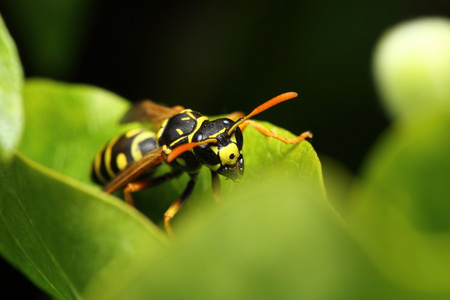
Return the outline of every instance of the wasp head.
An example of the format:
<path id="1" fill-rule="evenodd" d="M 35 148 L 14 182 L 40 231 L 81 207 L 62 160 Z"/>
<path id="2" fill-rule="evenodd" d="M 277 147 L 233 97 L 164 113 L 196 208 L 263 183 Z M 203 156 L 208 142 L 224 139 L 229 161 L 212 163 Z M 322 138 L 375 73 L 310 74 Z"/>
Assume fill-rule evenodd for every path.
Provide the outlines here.
<path id="1" fill-rule="evenodd" d="M 200 141 L 212 138 L 217 140 L 217 143 L 210 143 L 196 147 L 193 150 L 198 160 L 213 171 L 233 180 L 238 180 L 243 176 L 244 170 L 244 161 L 242 153 L 243 141 L 242 132 L 238 126 L 231 132 L 228 131 L 235 123 L 235 122 L 227 118 L 216 119 L 216 120 L 204 123 L 198 131 L 194 134 L 192 142 L 200 142 Z"/>

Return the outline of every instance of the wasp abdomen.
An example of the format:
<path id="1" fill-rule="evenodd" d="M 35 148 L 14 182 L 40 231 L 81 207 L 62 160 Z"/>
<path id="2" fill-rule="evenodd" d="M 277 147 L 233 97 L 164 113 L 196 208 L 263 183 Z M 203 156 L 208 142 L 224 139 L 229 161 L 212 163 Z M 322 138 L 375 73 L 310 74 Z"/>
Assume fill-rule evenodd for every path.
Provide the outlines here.
<path id="1" fill-rule="evenodd" d="M 98 152 L 94 160 L 91 170 L 91 179 L 96 183 L 102 185 L 108 182 L 116 176 L 120 172 L 132 163 L 141 159 L 144 155 L 158 147 L 155 133 L 153 132 L 141 129 L 133 129 L 120 136 L 117 137 L 112 140 Z"/>

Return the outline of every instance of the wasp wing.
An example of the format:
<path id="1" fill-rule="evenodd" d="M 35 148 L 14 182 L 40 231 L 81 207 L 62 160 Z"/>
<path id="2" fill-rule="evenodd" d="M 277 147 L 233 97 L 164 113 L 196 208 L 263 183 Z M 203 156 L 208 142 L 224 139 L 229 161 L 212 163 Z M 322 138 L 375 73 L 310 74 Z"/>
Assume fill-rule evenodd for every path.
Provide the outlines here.
<path id="1" fill-rule="evenodd" d="M 109 183 L 104 186 L 103 191 L 110 194 L 122 188 L 129 183 L 132 182 L 145 173 L 158 165 L 163 162 L 166 158 L 166 154 L 163 152 L 161 146 L 143 156 L 141 159 L 133 163 L 121 172 L 113 179 Z"/>
<path id="2" fill-rule="evenodd" d="M 121 123 L 127 123 L 136 121 L 143 122 L 150 122 L 155 128 L 159 128 L 161 124 L 164 120 L 169 118 L 177 114 L 185 108 L 180 106 L 170 107 L 158 104 L 152 101 L 148 100 L 143 100 L 132 107 L 124 116 L 121 121 Z"/>

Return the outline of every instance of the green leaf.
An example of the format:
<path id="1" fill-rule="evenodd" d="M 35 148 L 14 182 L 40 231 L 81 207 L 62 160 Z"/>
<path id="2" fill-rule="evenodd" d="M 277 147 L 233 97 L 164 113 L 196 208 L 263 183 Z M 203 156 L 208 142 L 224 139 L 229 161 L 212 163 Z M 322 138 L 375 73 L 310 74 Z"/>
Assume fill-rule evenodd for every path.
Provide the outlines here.
<path id="1" fill-rule="evenodd" d="M 245 177 L 238 183 L 222 179 L 224 201 L 220 206 L 213 201 L 209 172 L 205 167 L 191 199 L 174 219 L 174 229 L 179 242 L 167 249 L 165 234 L 141 214 L 118 199 L 102 193 L 88 179 L 90 164 L 97 151 L 109 140 L 123 130 L 118 121 L 129 106 L 123 99 L 103 90 L 89 86 L 64 84 L 42 79 L 28 81 L 24 90 L 26 126 L 20 150 L 12 165 L 2 164 L 0 173 L 0 213 L 0 234 L 3 242 L 0 248 L 2 255 L 53 297 L 65 299 L 87 298 L 98 299 L 120 298 L 129 293 L 141 298 L 160 297 L 173 278 L 191 278 L 192 286 L 191 295 L 195 296 L 201 290 L 205 276 L 211 279 L 218 278 L 217 283 L 208 287 L 213 290 L 223 279 L 232 287 L 230 295 L 242 290 L 242 283 L 234 278 L 234 272 L 245 274 L 242 281 L 265 269 L 263 279 L 267 283 L 272 272 L 279 276 L 268 289 L 273 293 L 294 284 L 297 272 L 313 253 L 318 253 L 316 260 L 297 277 L 304 280 L 305 294 L 329 293 L 323 290 L 315 290 L 306 283 L 308 275 L 316 266 L 323 270 L 328 269 L 327 263 L 336 266 L 335 270 L 346 264 L 338 253 L 356 253 L 347 281 L 367 267 L 367 276 L 362 281 L 376 280 L 385 285 L 367 262 L 361 268 L 359 262 L 366 260 L 343 229 L 334 212 L 325 200 L 320 162 L 311 144 L 305 141 L 297 145 L 286 145 L 274 139 L 267 139 L 249 126 L 244 133 Z M 186 175 L 165 184 L 135 194 L 137 207 L 157 222 L 167 208 L 181 193 L 187 182 Z M 213 247 L 232 253 L 236 245 L 242 245 L 244 251 L 240 260 L 229 261 L 230 257 L 219 252 L 211 253 L 220 265 L 213 278 L 206 269 L 211 260 L 207 252 Z M 304 259 L 288 268 L 292 278 L 287 284 L 288 276 L 282 276 L 282 266 L 288 266 L 297 251 L 304 251 Z M 334 282 L 340 271 L 327 272 L 326 283 L 332 288 L 342 289 Z M 256 282 L 245 287 L 245 294 L 260 294 Z M 293 135 L 268 123 L 264 123 L 268 128 L 288 137 Z M 302 245 L 310 244 L 319 237 L 320 242 L 307 250 Z M 245 245 L 245 239 L 252 236 L 255 243 Z M 273 263 L 258 266 L 259 261 L 272 261 Z M 271 251 L 267 244 L 277 245 Z M 320 280 L 323 276 L 317 275 L 314 280 Z M 185 264 L 181 263 L 188 256 Z"/>
<path id="2" fill-rule="evenodd" d="M 448 135 L 450 128 L 450 111 L 440 110 L 425 114 L 421 117 L 399 123 L 386 134 L 370 156 L 364 173 L 361 187 L 356 191 L 352 202 L 354 205 L 350 220 L 368 252 L 380 268 L 393 280 L 413 289 L 432 291 L 438 291 L 444 295 L 450 295 L 450 225 L 450 204 L 449 200 L 450 190 L 449 180 L 450 176 L 450 161 L 448 157 L 450 150 Z"/>
<path id="3" fill-rule="evenodd" d="M 27 125 L 20 148 L 24 155 L 49 168 L 87 183 L 90 183 L 89 175 L 90 165 L 96 153 L 106 142 L 117 134 L 120 129 L 119 124 L 120 119 L 129 106 L 125 100 L 105 90 L 84 85 L 70 85 L 42 79 L 34 79 L 27 82 L 24 89 L 25 116 Z"/>
<path id="4" fill-rule="evenodd" d="M 23 117 L 22 98 L 21 98 L 23 75 L 17 51 L 14 43 L 7 30 L 1 16 L 0 18 L 0 160 L 9 160 L 15 152 L 20 141 L 23 125 Z"/>
<path id="5" fill-rule="evenodd" d="M 35 284 L 54 297 L 60 299 L 82 299 L 82 294 L 93 286 L 111 290 L 119 289 L 127 284 L 127 276 L 141 271 L 141 262 L 154 258 L 164 245 L 164 240 L 159 231 L 140 214 L 111 197 L 103 195 L 67 177 L 47 169 L 19 154 L 10 165 L 0 164 L 0 235 L 1 239 L 0 252 L 4 257 L 28 276 Z"/>
<path id="6" fill-rule="evenodd" d="M 0 171 L 0 207 L 1 221 L 0 232 L 2 242 L 0 250 L 3 256 L 22 271 L 41 288 L 55 297 L 63 299 L 76 299 L 92 285 L 103 286 L 114 292 L 109 285 L 119 288 L 127 282 L 122 274 L 132 274 L 141 268 L 141 262 L 153 259 L 164 245 L 166 239 L 161 231 L 135 210 L 114 198 L 100 193 L 95 189 L 86 186 L 80 181 L 88 181 L 89 165 L 93 156 L 104 140 L 117 133 L 119 118 L 129 105 L 117 96 L 97 88 L 76 85 L 72 86 L 44 80 L 32 80 L 25 86 L 25 108 L 27 124 L 21 149 L 28 157 L 21 154 L 15 158 L 12 165 L 2 164 Z M 80 179 L 75 181 L 65 175 Z"/>
<path id="7" fill-rule="evenodd" d="M 375 50 L 374 61 L 374 73 L 378 89 L 387 110 L 391 116 L 397 118 L 416 114 L 433 107 L 450 107 L 450 20 L 443 18 L 422 18 L 403 23 L 389 30 L 380 40 Z"/>
<path id="8" fill-rule="evenodd" d="M 112 299 L 333 299 L 431 299 L 419 293 L 405 291 L 384 279 L 372 265 L 335 214 L 325 202 L 322 195 L 308 188 L 302 181 L 295 178 L 285 179 L 281 169 L 281 173 L 271 171 L 264 179 L 252 178 L 245 184 L 245 188 L 219 206 L 210 206 L 183 219 L 184 229 L 173 248 L 163 259 L 134 278 L 131 283 Z M 101 293 L 97 291 L 91 298 L 95 298 Z"/>

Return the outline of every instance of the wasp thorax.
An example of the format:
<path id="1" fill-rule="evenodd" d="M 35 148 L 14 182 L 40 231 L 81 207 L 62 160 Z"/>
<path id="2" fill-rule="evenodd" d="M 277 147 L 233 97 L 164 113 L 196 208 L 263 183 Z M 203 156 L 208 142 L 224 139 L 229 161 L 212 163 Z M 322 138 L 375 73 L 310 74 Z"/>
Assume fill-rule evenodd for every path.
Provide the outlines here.
<path id="1" fill-rule="evenodd" d="M 241 178 L 244 172 L 244 162 L 242 152 L 243 141 L 242 132 L 238 126 L 229 137 L 228 131 L 235 123 L 231 120 L 226 118 L 222 118 L 203 124 L 201 128 L 197 131 L 193 137 L 193 142 L 198 142 L 209 138 L 213 138 L 217 139 L 217 143 L 211 143 L 196 147 L 193 150 L 198 160 L 213 171 L 231 179 L 236 180 Z"/>

